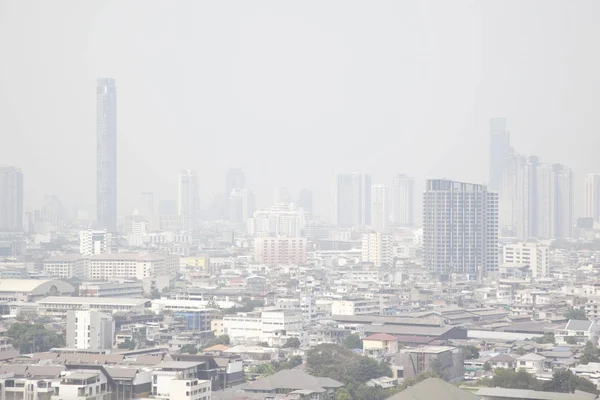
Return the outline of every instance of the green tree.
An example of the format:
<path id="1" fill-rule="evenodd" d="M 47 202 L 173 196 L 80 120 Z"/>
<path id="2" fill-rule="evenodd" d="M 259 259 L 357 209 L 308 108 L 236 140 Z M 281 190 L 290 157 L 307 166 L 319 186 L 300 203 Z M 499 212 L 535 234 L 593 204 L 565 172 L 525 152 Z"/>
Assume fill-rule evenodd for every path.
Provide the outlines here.
<path id="1" fill-rule="evenodd" d="M 491 371 L 492 370 L 492 366 L 490 362 L 488 361 L 486 361 L 483 365 L 483 370 L 487 372 Z"/>
<path id="2" fill-rule="evenodd" d="M 584 347 L 582 354 L 580 358 L 580 364 L 587 364 L 591 362 L 600 362 L 600 351 L 592 342 L 588 341 Z"/>
<path id="3" fill-rule="evenodd" d="M 122 343 L 118 344 L 118 348 L 121 349 L 134 350 L 136 346 L 135 342 L 128 338 L 126 338 Z"/>
<path id="4" fill-rule="evenodd" d="M 299 348 L 301 344 L 299 339 L 296 337 L 289 337 L 283 346 L 285 348 L 293 348 L 297 349 Z"/>
<path id="5" fill-rule="evenodd" d="M 554 344 L 555 342 L 555 337 L 553 332 L 545 332 L 542 337 L 538 337 L 534 339 L 535 342 L 539 344 Z"/>
<path id="6" fill-rule="evenodd" d="M 351 334 L 347 336 L 346 337 L 342 343 L 346 348 L 351 349 L 361 349 L 363 348 L 363 344 L 361 339 L 359 335 L 357 334 Z"/>
<path id="7" fill-rule="evenodd" d="M 221 335 L 219 336 L 211 339 L 204 343 L 199 349 L 203 350 L 210 347 L 221 344 L 222 345 L 229 345 L 230 343 L 230 339 L 228 335 Z"/>
<path id="8" fill-rule="evenodd" d="M 522 347 L 520 347 L 515 350 L 515 354 L 516 354 L 520 356 L 524 355 L 528 352 Z"/>
<path id="9" fill-rule="evenodd" d="M 577 344 L 577 340 L 576 337 L 572 336 L 566 336 L 565 338 L 565 342 L 568 344 L 572 345 L 576 345 Z"/>
<path id="10" fill-rule="evenodd" d="M 353 400 L 353 398 L 352 394 L 348 388 L 344 387 L 338 389 L 335 394 L 335 399 L 338 400 Z"/>
<path id="11" fill-rule="evenodd" d="M 248 368 L 247 374 L 250 375 L 256 379 L 260 379 L 267 376 L 274 374 L 277 370 L 276 363 L 271 362 L 264 363 L 255 365 Z"/>
<path id="12" fill-rule="evenodd" d="M 571 307 L 564 315 L 565 318 L 571 320 L 571 319 L 576 320 L 588 320 L 584 310 L 577 308 L 573 308 Z"/>
<path id="13" fill-rule="evenodd" d="M 198 349 L 196 345 L 192 344 L 185 344 L 180 348 L 180 352 L 194 355 L 198 353 Z"/>
<path id="14" fill-rule="evenodd" d="M 157 288 L 153 288 L 150 293 L 149 296 L 150 299 L 159 299 L 161 298 L 161 294 L 159 290 Z"/>
<path id="15" fill-rule="evenodd" d="M 481 383 L 488 386 L 495 387 L 517 389 L 540 390 L 542 386 L 541 382 L 534 376 L 524 371 L 515 371 L 511 369 L 498 369 L 492 378 Z"/>
<path id="16" fill-rule="evenodd" d="M 576 376 L 574 373 L 569 370 L 562 370 L 554 373 L 552 380 L 548 381 L 543 384 L 543 390 L 546 391 L 566 393 L 573 393 L 577 390 L 584 391 L 590 393 L 598 394 L 599 393 L 595 385 L 589 380 L 585 378 Z"/>
<path id="17" fill-rule="evenodd" d="M 10 340 L 13 347 L 23 354 L 35 352 L 45 352 L 52 348 L 62 347 L 65 345 L 64 336 L 48 329 L 43 324 L 26 322 L 17 322 L 12 324 L 5 334 Z"/>
<path id="18" fill-rule="evenodd" d="M 468 346 L 462 346 L 463 351 L 465 359 L 469 360 L 474 359 L 478 359 L 480 356 L 479 349 L 478 351 L 477 347 L 470 345 L 466 345 Z"/>
<path id="19" fill-rule="evenodd" d="M 216 309 L 220 309 L 220 307 L 218 303 L 213 299 L 210 299 L 207 303 L 206 308 Z"/>

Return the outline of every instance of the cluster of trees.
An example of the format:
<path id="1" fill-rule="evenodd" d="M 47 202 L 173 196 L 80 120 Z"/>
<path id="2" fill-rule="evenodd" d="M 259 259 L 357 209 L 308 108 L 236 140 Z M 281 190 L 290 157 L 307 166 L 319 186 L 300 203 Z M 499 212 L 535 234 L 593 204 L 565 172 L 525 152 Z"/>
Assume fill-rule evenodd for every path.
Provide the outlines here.
<path id="1" fill-rule="evenodd" d="M 347 336 L 346 337 L 342 343 L 344 347 L 345 347 L 352 350 L 355 349 L 363 349 L 363 344 L 361 339 L 359 335 L 357 334 L 351 334 Z"/>
<path id="2" fill-rule="evenodd" d="M 227 314 L 231 314 L 239 312 L 252 312 L 255 308 L 264 306 L 264 301 L 257 299 L 243 298 L 241 302 L 241 306 L 237 307 L 232 307 L 225 310 Z"/>
<path id="3" fill-rule="evenodd" d="M 581 320 L 586 320 L 588 319 L 584 310 L 580 309 L 573 308 L 571 307 L 564 315 L 565 319 Z"/>
<path id="4" fill-rule="evenodd" d="M 122 343 L 118 344 L 118 348 L 121 349 L 134 350 L 136 346 L 136 343 L 130 339 L 128 338 L 126 338 Z"/>
<path id="5" fill-rule="evenodd" d="M 280 362 L 274 361 L 269 362 L 252 366 L 247 370 L 247 374 L 253 379 L 259 379 L 268 376 L 285 369 L 291 369 L 297 366 L 302 364 L 302 356 L 293 356 L 284 361 Z"/>
<path id="6" fill-rule="evenodd" d="M 542 337 L 538 337 L 534 339 L 535 342 L 539 344 L 554 344 L 555 342 L 555 336 L 553 332 L 545 332 Z"/>
<path id="7" fill-rule="evenodd" d="M 465 359 L 469 360 L 474 359 L 478 359 L 480 356 L 479 349 L 478 351 L 477 347 L 470 345 L 466 345 L 468 346 L 462 346 L 462 348 Z"/>
<path id="8" fill-rule="evenodd" d="M 61 347 L 65 346 L 65 339 L 63 335 L 49 329 L 44 325 L 40 323 L 22 322 L 15 322 L 10 327 L 5 334 L 10 340 L 12 346 L 23 354 L 35 352 L 45 352 L 52 348 Z"/>
<path id="9" fill-rule="evenodd" d="M 478 383 L 483 386 L 544 391 L 551 392 L 572 393 L 577 390 L 598 394 L 596 387 L 592 382 L 587 379 L 577 376 L 569 370 L 562 370 L 554 373 L 551 381 L 543 381 L 524 371 L 516 371 L 509 369 L 499 369 L 492 378 L 484 378 Z"/>
<path id="10" fill-rule="evenodd" d="M 591 342 L 587 342 L 583 350 L 582 354 L 580 358 L 580 363 L 585 364 L 587 364 L 591 362 L 596 362 L 594 363 L 600 362 L 600 350 Z"/>
<path id="11" fill-rule="evenodd" d="M 301 344 L 300 340 L 296 337 L 290 337 L 292 338 L 288 338 L 286 342 L 283 346 L 283 348 L 290 348 L 297 349 L 299 348 Z"/>

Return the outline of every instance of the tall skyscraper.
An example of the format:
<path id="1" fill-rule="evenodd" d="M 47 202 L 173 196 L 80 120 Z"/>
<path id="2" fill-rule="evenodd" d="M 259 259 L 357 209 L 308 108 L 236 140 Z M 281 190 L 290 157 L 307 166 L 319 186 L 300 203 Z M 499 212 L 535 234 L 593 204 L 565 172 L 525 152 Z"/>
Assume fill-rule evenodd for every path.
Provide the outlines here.
<path id="1" fill-rule="evenodd" d="M 399 174 L 394 177 L 394 184 L 392 190 L 392 219 L 395 224 L 410 226 L 414 225 L 414 180 L 406 175 Z"/>
<path id="2" fill-rule="evenodd" d="M 573 215 L 573 209 L 572 170 L 560 164 L 553 164 L 551 167 L 550 192 L 550 238 L 568 238 L 572 236 L 572 229 L 574 224 Z"/>
<path id="3" fill-rule="evenodd" d="M 246 188 L 246 181 L 244 171 L 238 168 L 232 168 L 227 171 L 226 176 L 225 198 L 228 199 L 234 189 L 242 189 Z"/>
<path id="4" fill-rule="evenodd" d="M 299 194 L 297 203 L 299 208 L 303 208 L 305 212 L 312 213 L 313 209 L 313 198 L 312 191 L 307 189 L 302 189 Z"/>
<path id="5" fill-rule="evenodd" d="M 506 129 L 506 118 L 494 118 L 490 120 L 490 159 L 489 182 L 489 191 L 500 192 L 502 185 L 502 180 L 503 172 L 511 152 L 510 140 L 510 136 Z"/>
<path id="6" fill-rule="evenodd" d="M 348 227 L 364 225 L 370 225 L 371 221 L 371 175 L 364 173 L 337 173 L 335 179 L 335 218 L 337 226 Z"/>
<path id="7" fill-rule="evenodd" d="M 236 223 L 246 223 L 248 219 L 252 217 L 255 211 L 255 194 L 249 189 L 233 189 L 229 198 L 229 221 Z"/>
<path id="8" fill-rule="evenodd" d="M 23 231 L 23 175 L 20 169 L 12 167 L 0 167 L 0 231 L 7 232 L 19 232 Z"/>
<path id="9" fill-rule="evenodd" d="M 389 228 L 390 210 L 390 188 L 385 185 L 371 185 L 371 227 L 375 230 L 381 232 L 387 232 Z"/>
<path id="10" fill-rule="evenodd" d="M 292 202 L 291 197 L 291 196 L 287 187 L 277 187 L 275 188 L 274 189 L 274 198 L 273 196 L 274 205 L 283 204 L 288 204 Z"/>
<path id="11" fill-rule="evenodd" d="M 117 228 L 117 143 L 116 120 L 116 88 L 114 79 L 106 78 L 97 79 L 97 226 L 101 229 L 106 229 L 111 232 L 116 232 Z"/>
<path id="12" fill-rule="evenodd" d="M 593 219 L 595 223 L 600 223 L 600 173 L 590 173 L 587 177 L 585 183 L 585 196 L 584 200 L 585 212 L 585 216 Z"/>
<path id="13" fill-rule="evenodd" d="M 179 179 L 179 214 L 183 217 L 184 231 L 192 232 L 196 230 L 199 216 L 199 202 L 198 179 L 196 171 L 188 169 L 180 170 Z"/>
<path id="14" fill-rule="evenodd" d="M 423 199 L 423 238 L 424 264 L 427 269 L 443 278 L 447 277 L 454 273 L 467 274 L 474 278 L 498 271 L 498 194 L 488 191 L 485 185 L 481 185 L 443 180 L 428 180 Z"/>

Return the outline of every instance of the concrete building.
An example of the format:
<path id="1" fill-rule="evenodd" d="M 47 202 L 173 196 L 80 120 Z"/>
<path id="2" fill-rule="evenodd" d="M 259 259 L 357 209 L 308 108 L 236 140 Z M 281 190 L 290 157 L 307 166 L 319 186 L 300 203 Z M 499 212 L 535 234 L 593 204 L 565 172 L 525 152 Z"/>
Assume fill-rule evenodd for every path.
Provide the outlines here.
<path id="1" fill-rule="evenodd" d="M 424 347 L 402 349 L 398 355 L 394 358 L 392 367 L 395 377 L 409 378 L 413 378 L 423 372 L 437 372 L 443 380 L 449 381 L 462 380 L 464 375 L 464 357 L 462 349 L 449 346 L 422 346 Z"/>
<path id="2" fill-rule="evenodd" d="M 86 256 L 90 256 L 99 254 L 110 253 L 112 252 L 112 234 L 106 230 L 87 230 L 83 231 L 80 231 L 79 235 L 80 247 L 80 254 Z"/>
<path id="3" fill-rule="evenodd" d="M 292 202 L 292 199 L 289 191 L 287 187 L 275 187 L 274 190 L 273 204 L 275 205 L 282 204 L 288 204 Z"/>
<path id="4" fill-rule="evenodd" d="M 179 256 L 175 255 L 165 255 L 148 253 L 146 254 L 124 253 L 116 253 L 112 254 L 102 254 L 91 256 L 88 260 L 85 276 L 87 280 L 94 281 L 106 281 L 128 279 L 135 279 L 140 280 L 151 277 L 160 276 L 169 276 L 174 277 L 179 270 Z"/>
<path id="5" fill-rule="evenodd" d="M 380 300 L 378 299 L 350 298 L 351 299 L 333 300 L 331 304 L 331 315 L 345 315 L 349 316 L 366 315 L 376 315 L 380 314 L 382 307 Z"/>
<path id="6" fill-rule="evenodd" d="M 117 139 L 116 92 L 115 79 L 102 78 L 97 80 L 97 195 L 97 227 L 112 232 L 117 232 Z"/>
<path id="7" fill-rule="evenodd" d="M 560 164 L 553 164 L 551 169 L 550 194 L 550 238 L 568 238 L 572 237 L 574 221 L 573 210 L 573 181 L 572 170 Z"/>
<path id="8" fill-rule="evenodd" d="M 511 152 L 510 139 L 510 135 L 506 128 L 506 118 L 492 118 L 490 121 L 490 149 L 489 187 L 490 191 L 497 192 L 501 191 L 503 172 Z"/>
<path id="9" fill-rule="evenodd" d="M 79 285 L 79 296 L 84 297 L 94 297 L 109 298 L 113 297 L 120 298 L 143 298 L 143 283 L 138 281 L 119 281 L 117 282 L 86 282 Z"/>
<path id="10" fill-rule="evenodd" d="M 394 336 L 388 334 L 380 333 L 371 335 L 362 339 L 363 347 L 363 355 L 374 357 L 376 358 L 391 354 L 394 354 L 398 352 L 398 339 Z"/>
<path id="11" fill-rule="evenodd" d="M 475 278 L 498 272 L 498 197 L 496 193 L 488 192 L 486 186 L 445 180 L 428 180 L 423 202 L 423 253 L 424 264 L 427 269 L 443 278 L 453 274 L 465 274 Z"/>
<path id="12" fill-rule="evenodd" d="M 109 383 L 110 376 L 101 369 L 82 369 L 80 370 L 70 370 L 63 373 L 60 380 L 51 382 L 54 390 L 51 400 L 72 399 L 80 400 L 87 399 L 107 399 L 111 394 Z"/>
<path id="13" fill-rule="evenodd" d="M 550 275 L 549 262 L 549 247 L 535 242 L 521 242 L 523 243 L 509 244 L 504 246 L 503 251 L 503 266 L 529 266 L 532 276 L 539 279 L 548 277 Z"/>
<path id="14" fill-rule="evenodd" d="M 394 177 L 394 182 L 392 190 L 392 205 L 391 209 L 392 221 L 395 225 L 414 226 L 414 179 L 402 174 L 399 174 Z"/>
<path id="15" fill-rule="evenodd" d="M 391 235 L 388 235 L 381 232 L 371 232 L 362 234 L 361 258 L 362 262 L 368 263 L 372 263 L 376 266 L 388 265 L 392 266 L 394 261 L 393 250 L 393 240 Z"/>
<path id="16" fill-rule="evenodd" d="M 59 280 L 16 279 L 0 279 L 0 301 L 13 302 L 33 302 L 48 296 L 69 296 L 73 295 L 75 291 L 75 287 L 67 282 Z"/>
<path id="17" fill-rule="evenodd" d="M 48 276 L 63 279 L 83 279 L 85 275 L 85 270 L 86 260 L 81 254 L 66 254 L 64 255 L 60 255 L 50 256 L 48 259 L 44 260 L 44 271 Z"/>
<path id="18" fill-rule="evenodd" d="M 335 177 L 335 220 L 337 225 L 343 227 L 363 226 L 371 224 L 371 175 L 363 173 L 337 173 Z"/>
<path id="19" fill-rule="evenodd" d="M 87 310 L 83 311 L 69 310 L 66 315 L 66 345 L 68 348 L 84 350 L 112 350 L 115 331 L 115 324 L 111 315 L 105 314 L 96 310 Z"/>
<path id="20" fill-rule="evenodd" d="M 150 305 L 150 301 L 146 299 L 110 298 L 82 297 L 71 297 L 49 296 L 37 301 L 37 306 L 38 310 L 41 314 L 58 315 L 64 315 L 70 310 L 95 310 L 108 313 L 113 313 L 119 311 L 125 312 L 142 313 Z"/>
<path id="21" fill-rule="evenodd" d="M 596 224 L 600 224 L 600 173 L 591 173 L 587 175 L 585 182 L 585 195 L 584 199 L 585 213 L 585 217 L 592 218 Z"/>
<path id="22" fill-rule="evenodd" d="M 308 219 L 306 212 L 302 209 L 297 207 L 293 202 L 286 204 L 277 204 L 268 209 L 258 210 L 254 212 L 252 217 L 247 220 L 247 230 L 249 235 L 260 236 L 281 236 L 296 237 L 301 235 Z"/>
<path id="23" fill-rule="evenodd" d="M 0 231 L 11 232 L 22 232 L 24 228 L 23 223 L 23 175 L 20 169 L 12 167 L 0 167 Z"/>
<path id="24" fill-rule="evenodd" d="M 287 334 L 294 333 L 298 334 L 302 331 L 303 321 L 303 316 L 301 311 L 275 309 L 277 310 L 268 310 L 260 312 L 242 313 L 227 315 L 223 316 L 223 332 L 228 335 L 234 344 L 248 344 L 271 341 L 283 331 Z"/>
<path id="25" fill-rule="evenodd" d="M 252 217 L 255 211 L 255 203 L 256 201 L 254 193 L 249 189 L 245 188 L 246 189 L 233 189 L 229 196 L 229 221 L 235 223 L 246 223 L 250 217 Z"/>
<path id="26" fill-rule="evenodd" d="M 197 227 L 199 219 L 199 201 L 198 178 L 196 171 L 188 169 L 180 170 L 179 177 L 179 192 L 178 213 L 183 217 L 183 229 L 188 232 L 194 232 Z"/>
<path id="27" fill-rule="evenodd" d="M 310 214 L 313 212 L 313 195 L 311 190 L 306 189 L 302 189 L 299 194 L 298 197 L 298 207 L 304 209 L 304 211 Z"/>
<path id="28" fill-rule="evenodd" d="M 254 261 L 259 264 L 276 265 L 302 264 L 306 263 L 307 257 L 307 242 L 306 238 L 296 237 L 263 237 L 254 238 Z"/>
<path id="29" fill-rule="evenodd" d="M 179 233 L 184 230 L 184 216 L 177 214 L 160 214 L 159 217 L 159 230 L 166 232 Z"/>
<path id="30" fill-rule="evenodd" d="M 389 231 L 391 207 L 390 188 L 385 185 L 371 185 L 371 228 L 377 231 L 385 232 Z"/>
<path id="31" fill-rule="evenodd" d="M 238 189 L 246 189 L 246 181 L 244 171 L 238 168 L 231 168 L 227 171 L 226 175 L 225 190 L 225 194 L 226 198 L 231 194 L 233 190 Z"/>

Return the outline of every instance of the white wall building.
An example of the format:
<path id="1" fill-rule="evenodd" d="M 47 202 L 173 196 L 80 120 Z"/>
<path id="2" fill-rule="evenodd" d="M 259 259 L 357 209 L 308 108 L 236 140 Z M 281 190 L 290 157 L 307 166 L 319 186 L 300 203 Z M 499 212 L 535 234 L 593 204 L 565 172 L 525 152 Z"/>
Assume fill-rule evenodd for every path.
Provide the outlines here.
<path id="1" fill-rule="evenodd" d="M 529 266 L 533 277 L 538 279 L 541 278 L 548 277 L 550 273 L 549 268 L 549 247 L 533 242 L 522 242 L 524 243 L 508 244 L 503 247 L 503 266 Z"/>
<path id="2" fill-rule="evenodd" d="M 76 278 L 80 279 L 84 278 L 86 261 L 82 255 L 78 254 L 67 254 L 63 255 L 58 255 L 52 256 L 45 260 L 44 261 L 44 271 L 48 276 L 66 279 Z"/>
<path id="3" fill-rule="evenodd" d="M 254 261 L 259 264 L 274 265 L 279 265 L 302 264 L 306 263 L 307 257 L 307 242 L 306 238 L 298 237 L 257 237 L 254 241 Z"/>
<path id="4" fill-rule="evenodd" d="M 189 400 L 210 400 L 212 396 L 211 393 L 211 381 L 198 379 L 199 362 L 165 362 L 158 365 L 152 373 L 152 394 L 153 398 L 168 400 L 176 399 Z"/>
<path id="5" fill-rule="evenodd" d="M 249 218 L 247 222 L 247 228 L 248 234 L 258 236 L 287 236 L 294 237 L 301 236 L 303 230 L 306 225 L 308 218 L 307 214 L 303 209 L 299 208 L 293 203 L 284 203 L 275 205 L 268 209 L 254 211 L 253 218 Z"/>
<path id="6" fill-rule="evenodd" d="M 377 231 L 383 232 L 387 232 L 389 228 L 390 222 L 391 205 L 390 190 L 389 186 L 383 185 L 371 185 L 371 228 Z"/>
<path id="7" fill-rule="evenodd" d="M 280 331 L 284 331 L 288 334 L 297 334 L 302 331 L 303 321 L 303 315 L 301 311 L 280 309 L 259 312 L 247 313 L 241 313 L 223 316 L 223 327 L 224 333 L 230 336 L 231 340 L 235 343 L 255 343 L 272 340 Z"/>
<path id="8" fill-rule="evenodd" d="M 179 190 L 178 213 L 182 216 L 183 222 L 183 229 L 188 232 L 193 232 L 197 227 L 199 212 L 199 201 L 198 178 L 196 171 L 188 169 L 180 170 L 179 177 Z"/>
<path id="9" fill-rule="evenodd" d="M 360 299 L 333 300 L 331 304 L 331 315 L 376 315 L 381 312 L 382 306 L 379 299 Z"/>
<path id="10" fill-rule="evenodd" d="M 394 177 L 394 184 L 392 190 L 392 221 L 396 224 L 410 226 L 414 225 L 414 180 L 406 175 L 399 174 Z"/>
<path id="11" fill-rule="evenodd" d="M 67 348 L 86 350 L 90 349 L 95 350 L 112 350 L 113 344 L 115 329 L 115 325 L 112 316 L 95 310 L 88 310 L 82 311 L 68 310 L 66 318 L 67 323 L 66 328 L 66 344 Z"/>
<path id="12" fill-rule="evenodd" d="M 376 266 L 387 265 L 393 265 L 393 240 L 391 236 L 380 232 L 371 232 L 369 233 L 364 233 L 362 237 L 361 258 L 362 262 L 367 262 L 372 263 Z"/>
<path id="13" fill-rule="evenodd" d="M 106 230 L 87 230 L 79 232 L 80 240 L 80 253 L 85 256 L 97 255 L 111 252 L 112 238 L 111 233 Z"/>
<path id="14" fill-rule="evenodd" d="M 593 218 L 595 223 L 600 224 L 600 173 L 590 173 L 587 177 L 585 183 L 585 216 L 589 218 Z"/>
<path id="15" fill-rule="evenodd" d="M 371 175 L 363 173 L 336 173 L 335 180 L 335 221 L 338 226 L 347 227 L 371 225 Z"/>
<path id="16" fill-rule="evenodd" d="M 179 270 L 179 256 L 175 255 L 145 254 L 123 253 L 116 253 L 114 254 L 103 254 L 91 256 L 88 261 L 85 275 L 87 280 L 96 281 L 106 281 L 124 279 L 136 279 L 140 280 L 151 277 L 158 276 L 175 276 Z"/>

